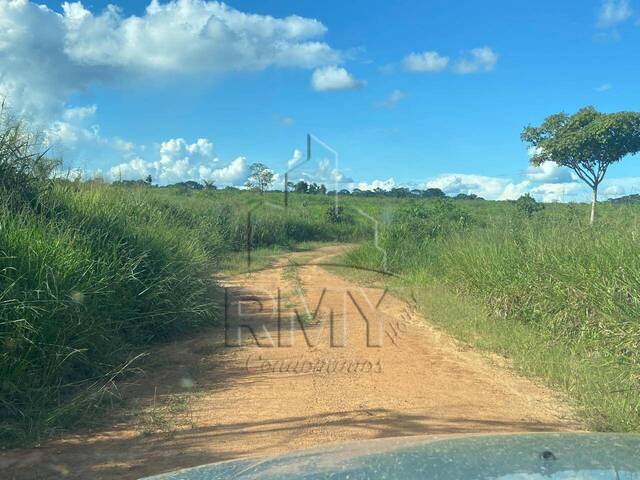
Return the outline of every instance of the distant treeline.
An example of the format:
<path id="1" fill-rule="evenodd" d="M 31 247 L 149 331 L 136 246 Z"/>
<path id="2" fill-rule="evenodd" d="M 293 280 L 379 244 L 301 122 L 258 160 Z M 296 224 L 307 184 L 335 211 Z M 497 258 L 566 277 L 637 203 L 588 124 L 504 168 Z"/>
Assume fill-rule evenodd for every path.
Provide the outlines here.
<path id="1" fill-rule="evenodd" d="M 378 187 L 372 190 L 363 190 L 355 187 L 353 190 L 343 189 L 336 192 L 336 190 L 328 190 L 324 184 L 319 184 L 314 182 L 310 183 L 303 181 L 296 182 L 298 183 L 289 182 L 287 186 L 290 192 L 305 194 L 334 195 L 336 194 L 369 197 L 421 198 L 451 198 L 467 200 L 484 200 L 483 198 L 473 194 L 460 193 L 454 196 L 450 197 L 439 188 L 415 189 L 411 189 L 404 187 L 398 187 L 387 190 Z M 200 183 L 196 181 L 190 180 L 188 181 L 175 183 L 158 188 L 175 188 L 197 190 L 215 190 L 219 188 L 212 182 L 208 182 Z M 121 180 L 112 182 L 114 185 L 131 186 L 153 186 L 150 177 L 145 180 Z M 231 186 L 225 186 L 224 190 L 238 190 L 238 188 Z"/>
<path id="2" fill-rule="evenodd" d="M 640 194 L 630 194 L 632 195 L 621 196 L 623 197 L 614 198 L 607 200 L 608 202 L 613 203 L 623 203 L 621 204 L 630 203 L 640 203 Z"/>

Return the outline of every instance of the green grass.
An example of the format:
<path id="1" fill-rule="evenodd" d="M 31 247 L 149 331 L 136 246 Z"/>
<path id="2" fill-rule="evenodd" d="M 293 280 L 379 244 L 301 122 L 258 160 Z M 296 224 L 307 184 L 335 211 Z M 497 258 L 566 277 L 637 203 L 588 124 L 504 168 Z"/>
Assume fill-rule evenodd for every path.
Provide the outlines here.
<path id="1" fill-rule="evenodd" d="M 248 215 L 251 211 L 253 269 L 265 266 L 284 250 L 311 248 L 318 241 L 351 241 L 363 238 L 369 226 L 357 221 L 329 223 L 325 215 L 333 200 L 319 196 L 291 197 L 291 208 L 286 212 L 269 204 L 281 202 L 281 195 L 231 191 L 212 192 L 56 182 L 37 205 L 6 206 L 0 210 L 0 360 L 0 438 L 7 444 L 23 443 L 64 430 L 88 417 L 111 397 L 114 380 L 126 373 L 139 354 L 149 345 L 216 322 L 217 305 L 213 273 L 243 271 L 246 264 Z"/>
<path id="2" fill-rule="evenodd" d="M 528 217 L 508 202 L 423 200 L 350 197 L 342 199 L 343 211 L 339 219 L 331 218 L 332 197 L 291 194 L 289 210 L 281 209 L 282 194 L 233 191 L 198 191 L 58 182 L 21 208 L 7 202 L 0 214 L 0 439 L 7 444 L 21 444 L 73 427 L 100 410 L 113 393 L 112 386 L 151 344 L 167 340 L 217 322 L 215 273 L 240 273 L 246 270 L 248 223 L 250 217 L 252 269 L 266 267 L 284 252 L 314 248 L 323 242 L 364 242 L 345 257 L 347 264 L 393 271 L 402 276 L 390 282 L 392 287 L 413 289 L 421 309 L 435 323 L 477 348 L 509 356 L 518 372 L 538 377 L 569 395 L 594 429 L 622 431 L 640 431 L 640 249 L 638 245 L 640 209 L 633 205 L 601 205 L 598 227 L 589 229 L 587 205 L 550 205 Z M 372 243 L 374 225 L 361 211 L 378 220 L 380 243 L 387 255 L 387 263 Z M 381 281 L 380 275 L 360 271 L 359 278 Z"/>
<path id="3" fill-rule="evenodd" d="M 587 225 L 588 211 L 586 205 L 551 205 L 531 217 L 523 216 L 511 203 L 491 202 L 412 202 L 396 211 L 381 233 L 381 246 L 386 250 L 389 269 L 402 275 L 401 279 L 391 281 L 391 286 L 413 290 L 422 310 L 432 321 L 459 338 L 479 348 L 508 356 L 520 372 L 540 378 L 569 395 L 591 427 L 599 430 L 640 431 L 640 270 L 640 246 L 637 241 L 640 210 L 637 206 L 601 205 L 599 225 L 592 229 Z M 381 268 L 383 256 L 369 243 L 345 256 L 346 263 Z"/>

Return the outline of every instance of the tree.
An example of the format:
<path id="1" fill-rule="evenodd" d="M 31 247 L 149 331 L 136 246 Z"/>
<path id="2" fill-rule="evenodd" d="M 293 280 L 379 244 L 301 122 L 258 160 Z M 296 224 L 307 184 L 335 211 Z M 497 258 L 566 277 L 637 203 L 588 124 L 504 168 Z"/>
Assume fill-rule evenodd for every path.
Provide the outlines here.
<path id="1" fill-rule="evenodd" d="M 390 196 L 401 198 L 409 197 L 411 193 L 409 189 L 404 187 L 396 187 L 391 189 L 389 193 Z"/>
<path id="2" fill-rule="evenodd" d="M 309 186 L 306 181 L 300 180 L 302 181 L 297 182 L 294 187 L 294 191 L 297 193 L 307 193 L 309 188 Z"/>
<path id="3" fill-rule="evenodd" d="M 446 195 L 441 189 L 437 188 L 428 188 L 422 192 L 422 196 L 426 197 L 427 198 L 442 198 L 446 197 Z"/>
<path id="4" fill-rule="evenodd" d="M 592 189 L 592 202 L 590 224 L 594 225 L 598 188 L 611 164 L 619 161 L 627 155 L 634 154 L 640 151 L 640 112 L 623 112 L 608 114 L 599 113 L 594 107 L 589 106 L 582 109 L 573 115 L 560 113 L 547 117 L 539 127 L 527 126 L 521 134 L 522 140 L 529 143 L 534 153 L 530 162 L 536 166 L 548 161 L 570 168 L 578 177 Z"/>
<path id="5" fill-rule="evenodd" d="M 245 184 L 245 186 L 251 189 L 259 191 L 263 193 L 270 187 L 273 182 L 274 174 L 267 166 L 261 163 L 253 163 L 250 167 L 251 174 Z"/>
<path id="6" fill-rule="evenodd" d="M 152 177 L 151 175 L 147 175 L 146 180 L 145 178 L 145 183 L 150 186 L 152 183 Z"/>

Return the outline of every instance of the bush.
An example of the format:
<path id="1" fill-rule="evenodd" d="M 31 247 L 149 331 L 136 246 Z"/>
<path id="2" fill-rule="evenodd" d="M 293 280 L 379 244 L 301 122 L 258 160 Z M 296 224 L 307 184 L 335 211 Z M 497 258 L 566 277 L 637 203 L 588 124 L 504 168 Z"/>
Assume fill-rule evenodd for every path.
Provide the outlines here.
<path id="1" fill-rule="evenodd" d="M 539 203 L 532 197 L 527 193 L 518 199 L 515 203 L 517 210 L 522 214 L 529 218 L 533 216 L 536 212 L 540 212 L 544 209 L 544 205 Z"/>
<path id="2" fill-rule="evenodd" d="M 339 206 L 333 205 L 327 208 L 325 219 L 330 223 L 336 224 L 345 222 L 349 220 L 349 219 L 345 213 L 344 207 L 340 205 Z"/>

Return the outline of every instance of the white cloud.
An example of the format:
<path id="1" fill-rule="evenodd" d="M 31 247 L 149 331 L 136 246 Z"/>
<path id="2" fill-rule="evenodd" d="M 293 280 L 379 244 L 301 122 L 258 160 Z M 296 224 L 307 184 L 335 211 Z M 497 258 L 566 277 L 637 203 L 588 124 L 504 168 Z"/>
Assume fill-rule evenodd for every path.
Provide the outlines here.
<path id="1" fill-rule="evenodd" d="M 475 194 L 483 198 L 497 200 L 517 199 L 527 191 L 531 183 L 526 180 L 518 183 L 514 183 L 509 179 L 471 174 L 443 174 L 425 183 L 425 188 L 439 188 L 447 194 L 453 196 L 461 193 L 468 194 Z"/>
<path id="2" fill-rule="evenodd" d="M 454 66 L 454 71 L 459 74 L 468 74 L 482 72 L 489 72 L 495 69 L 499 56 L 491 48 L 484 46 L 486 47 L 476 48 L 471 50 L 464 55 L 463 58 L 459 59 Z"/>
<path id="3" fill-rule="evenodd" d="M 531 189 L 529 193 L 535 198 L 544 202 L 551 202 L 576 200 L 578 195 L 584 193 L 584 186 L 582 183 L 574 182 L 568 183 L 545 183 Z"/>
<path id="4" fill-rule="evenodd" d="M 326 66 L 315 70 L 312 75 L 311 83 L 314 90 L 319 91 L 345 90 L 362 88 L 365 84 L 365 82 L 357 79 L 344 68 L 336 66 Z"/>
<path id="5" fill-rule="evenodd" d="M 110 168 L 107 175 L 113 180 L 123 179 L 130 180 L 144 179 L 147 175 L 151 175 L 154 180 L 161 184 L 167 184 L 190 180 L 201 181 L 206 180 L 226 184 L 240 184 L 247 178 L 247 162 L 245 157 L 238 157 L 227 165 L 221 167 L 219 161 L 215 154 L 213 143 L 207 139 L 201 138 L 190 144 L 181 138 L 175 138 L 161 143 L 157 150 L 157 158 L 152 160 L 146 160 L 138 156 Z"/>
<path id="6" fill-rule="evenodd" d="M 611 84 L 607 83 L 605 83 L 596 88 L 596 91 L 601 92 L 605 92 L 610 90 L 613 88 Z"/>
<path id="7" fill-rule="evenodd" d="M 68 121 L 83 120 L 93 117 L 96 113 L 97 109 L 97 105 L 90 105 L 92 106 L 76 107 L 68 108 L 64 111 L 63 115 L 63 119 Z"/>
<path id="8" fill-rule="evenodd" d="M 208 139 L 200 138 L 193 144 L 189 144 L 182 138 L 176 138 L 161 143 L 159 151 L 160 157 L 160 164 L 165 165 L 172 164 L 181 159 L 186 159 L 190 162 L 194 161 L 199 162 L 208 162 L 210 161 L 217 162 L 217 158 L 215 158 L 214 147 L 212 143 Z"/>
<path id="9" fill-rule="evenodd" d="M 309 183 L 314 182 L 320 184 L 324 184 L 329 188 L 339 188 L 339 184 L 353 183 L 353 179 L 347 176 L 341 171 L 335 167 L 335 160 L 331 158 L 322 158 L 315 162 L 304 163 L 304 171 L 295 170 L 298 176 L 298 180 L 303 180 Z M 297 181 L 290 177 L 289 181 Z M 295 150 L 293 160 L 296 158 Z M 302 155 L 300 151 L 300 159 Z"/>
<path id="10" fill-rule="evenodd" d="M 357 188 L 363 191 L 372 191 L 378 188 L 383 190 L 388 191 L 395 187 L 396 185 L 394 178 L 390 178 L 386 180 L 374 180 L 370 182 L 360 182 L 353 186 L 353 188 Z"/>
<path id="11" fill-rule="evenodd" d="M 626 191 L 625 188 L 619 185 L 612 185 L 604 189 L 603 194 L 606 197 L 613 197 L 625 195 Z"/>
<path id="12" fill-rule="evenodd" d="M 200 171 L 201 178 L 216 181 L 220 183 L 236 184 L 237 185 L 243 183 L 247 179 L 248 169 L 246 157 L 241 157 L 236 158 L 226 166 L 208 171 Z"/>
<path id="13" fill-rule="evenodd" d="M 95 105 L 70 108 L 64 110 L 60 120 L 51 121 L 43 130 L 44 138 L 44 144 L 49 150 L 52 155 L 59 156 L 65 159 L 67 166 L 84 167 L 90 163 L 94 165 L 114 162 L 113 159 L 127 158 L 135 154 L 136 144 L 117 137 L 105 137 L 101 135 L 99 126 L 92 123 L 97 110 Z"/>
<path id="14" fill-rule="evenodd" d="M 290 169 L 294 167 L 302 160 L 303 156 L 302 152 L 298 149 L 294 149 L 294 151 L 292 157 L 288 162 L 287 165 L 288 165 L 288 169 Z"/>
<path id="15" fill-rule="evenodd" d="M 568 168 L 559 166 L 556 163 L 547 161 L 542 163 L 540 166 L 530 166 L 525 173 L 525 177 L 529 180 L 534 182 L 555 183 L 563 183 L 572 182 L 576 179 L 572 173 Z"/>
<path id="16" fill-rule="evenodd" d="M 325 43 L 310 40 L 325 35 L 327 28 L 317 20 L 293 16 L 278 19 L 270 16 L 243 13 L 222 3 L 212 1 L 182 0 L 160 4 L 157 0 L 152 0 L 142 17 L 123 17 L 117 8 L 109 7 L 99 15 L 94 15 L 79 3 L 63 4 L 69 55 L 77 61 L 84 64 L 117 66 L 134 69 L 177 72 L 200 71 L 260 70 L 270 66 L 303 67 L 309 68 L 337 60 L 340 56 Z"/>
<path id="17" fill-rule="evenodd" d="M 601 28 L 609 28 L 614 26 L 627 20 L 632 16 L 633 12 L 628 0 L 603 0 L 599 14 L 597 24 Z"/>
<path id="18" fill-rule="evenodd" d="M 605 178 L 605 179 L 600 190 L 603 198 L 619 196 L 629 194 L 636 194 L 640 193 L 640 177 L 619 177 L 617 178 L 614 177 L 610 178 Z"/>
<path id="19" fill-rule="evenodd" d="M 447 68 L 449 62 L 449 58 L 445 56 L 441 56 L 438 52 L 432 51 L 428 51 L 420 53 L 411 53 L 403 59 L 403 65 L 405 69 L 414 72 L 440 72 Z"/>
<path id="20" fill-rule="evenodd" d="M 340 63 L 342 55 L 320 40 L 327 28 L 319 21 L 294 15 L 283 18 L 245 13 L 218 2 L 201 0 L 176 0 L 164 3 L 153 0 L 141 16 L 124 16 L 117 6 L 108 6 L 102 13 L 94 14 L 79 2 L 62 4 L 62 13 L 26 0 L 1 0 L 0 8 L 0 94 L 7 97 L 19 114 L 29 114 L 39 119 L 48 119 L 61 113 L 67 100 L 73 93 L 84 91 L 92 85 L 164 74 L 187 74 L 197 72 L 257 71 L 271 67 L 289 67 L 314 68 L 323 65 Z"/>
<path id="21" fill-rule="evenodd" d="M 400 90 L 396 89 L 391 92 L 388 98 L 383 101 L 378 103 L 377 106 L 387 108 L 392 108 L 400 101 L 406 98 L 406 94 Z"/>

